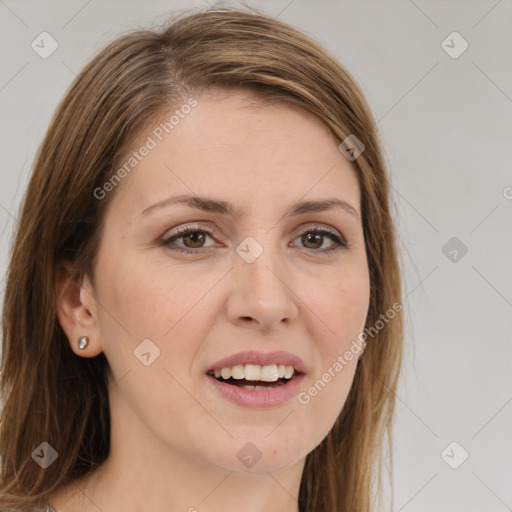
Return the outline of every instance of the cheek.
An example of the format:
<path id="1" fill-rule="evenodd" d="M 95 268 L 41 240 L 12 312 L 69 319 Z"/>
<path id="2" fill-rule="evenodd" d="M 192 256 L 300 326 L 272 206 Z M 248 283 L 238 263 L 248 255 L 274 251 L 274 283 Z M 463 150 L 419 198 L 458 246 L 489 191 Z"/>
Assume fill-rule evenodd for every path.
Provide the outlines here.
<path id="1" fill-rule="evenodd" d="M 211 303 L 212 291 L 221 276 L 210 272 L 193 272 L 178 265 L 167 262 L 150 265 L 135 254 L 131 257 L 118 251 L 117 257 L 112 257 L 110 264 L 107 260 L 97 278 L 100 284 L 99 297 L 103 307 L 99 310 L 101 335 L 105 354 L 113 370 L 115 379 L 119 379 L 128 371 L 138 371 L 145 367 L 137 357 L 137 353 L 145 354 L 149 351 L 151 361 L 156 356 L 151 366 L 164 368 L 181 381 L 189 379 L 190 365 L 208 334 L 216 313 Z M 148 379 L 148 371 L 140 376 L 143 381 Z"/>
<path id="2" fill-rule="evenodd" d="M 132 257 L 120 254 L 114 265 L 106 262 L 98 280 L 101 285 L 100 294 L 105 305 L 102 317 L 102 325 L 114 322 L 124 328 L 125 333 L 130 333 L 131 339 L 148 338 L 162 339 L 183 321 L 187 321 L 190 312 L 194 313 L 202 298 L 215 284 L 216 278 L 206 273 L 201 273 L 201 278 L 197 279 L 197 273 L 192 273 L 182 269 L 179 265 L 167 264 L 150 265 L 135 253 Z"/>
<path id="3" fill-rule="evenodd" d="M 328 279 L 322 279 L 315 287 L 313 282 L 304 283 L 306 288 L 300 295 L 306 297 L 304 303 L 310 313 L 306 315 L 310 323 L 310 329 L 315 332 L 314 338 L 322 355 L 324 366 L 333 360 L 326 360 L 326 357 L 332 358 L 338 354 L 344 352 L 351 343 L 363 330 L 369 307 L 370 290 L 368 270 L 365 265 L 358 264 L 335 273 L 331 273 Z"/>
<path id="4" fill-rule="evenodd" d="M 313 376 L 309 379 L 307 384 L 298 396 L 298 404 L 295 417 L 303 428 L 305 438 L 311 443 L 319 444 L 331 430 L 342 410 L 352 386 L 354 375 L 357 365 L 357 356 L 351 361 L 342 366 L 334 369 L 334 364 L 324 368 L 324 372 Z"/>
<path id="5" fill-rule="evenodd" d="M 314 339 L 319 359 L 314 371 L 307 379 L 298 400 L 303 418 L 322 418 L 316 422 L 315 433 L 321 441 L 332 427 L 342 409 L 352 385 L 361 346 L 359 336 L 363 330 L 368 311 L 370 292 L 368 271 L 364 265 L 355 265 L 349 270 L 338 273 L 332 279 L 322 281 L 322 285 L 314 289 L 314 293 L 310 293 L 306 304 L 311 312 L 308 316 L 310 323 L 309 328 Z"/>
<path id="6" fill-rule="evenodd" d="M 128 403 L 129 407 L 144 424 L 150 426 L 163 440 L 183 439 L 198 425 L 206 425 L 210 431 L 218 426 L 187 390 L 190 380 L 190 364 L 200 343 L 206 337 L 204 331 L 208 326 L 212 313 L 206 300 L 200 300 L 218 279 L 202 273 L 202 279 L 194 279 L 191 275 L 176 268 L 147 267 L 136 260 L 119 254 L 119 259 L 112 258 L 112 264 L 103 266 L 103 274 L 98 273 L 98 283 L 102 283 L 98 297 L 103 306 L 99 311 L 101 335 L 104 351 L 112 371 L 113 380 L 120 385 L 111 384 L 113 407 L 120 415 L 127 413 L 122 403 Z M 181 419 L 177 423 L 176 416 L 179 411 Z M 148 358 L 144 364 L 144 355 L 148 353 Z M 119 421 L 123 421 L 127 418 L 121 415 Z"/>

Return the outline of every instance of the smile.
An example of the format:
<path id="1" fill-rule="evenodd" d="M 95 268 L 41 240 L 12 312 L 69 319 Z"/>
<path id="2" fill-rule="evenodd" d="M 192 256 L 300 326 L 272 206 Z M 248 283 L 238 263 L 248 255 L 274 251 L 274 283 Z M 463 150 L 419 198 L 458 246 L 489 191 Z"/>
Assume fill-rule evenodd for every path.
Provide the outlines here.
<path id="1" fill-rule="evenodd" d="M 295 373 L 295 369 L 291 365 L 277 364 L 264 365 L 248 364 L 238 364 L 231 367 L 226 366 L 221 369 L 213 370 L 208 371 L 208 375 L 213 377 L 220 382 L 251 390 L 260 390 L 278 387 L 292 379 Z"/>
<path id="2" fill-rule="evenodd" d="M 291 354 L 282 352 L 263 353 L 254 351 L 246 351 L 223 359 L 212 365 L 206 372 L 207 379 L 218 395 L 239 406 L 248 407 L 274 407 L 284 403 L 296 395 L 305 376 L 305 365 L 301 359 Z"/>

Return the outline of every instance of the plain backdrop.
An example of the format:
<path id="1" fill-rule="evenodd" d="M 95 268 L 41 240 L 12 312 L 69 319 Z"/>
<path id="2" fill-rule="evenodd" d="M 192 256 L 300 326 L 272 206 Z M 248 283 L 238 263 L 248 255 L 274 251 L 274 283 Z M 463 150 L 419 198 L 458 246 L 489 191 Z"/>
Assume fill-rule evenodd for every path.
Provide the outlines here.
<path id="1" fill-rule="evenodd" d="M 404 301 L 407 325 L 404 369 L 398 393 L 394 453 L 394 512 L 472 512 L 512 510 L 512 258 L 512 167 L 509 159 L 512 142 L 512 1 L 443 1 L 421 0 L 380 1 L 274 0 L 247 3 L 297 27 L 324 46 L 353 74 L 367 96 L 379 125 L 392 183 L 404 276 Z M 108 1 L 92 0 L 54 1 L 0 0 L 0 104 L 1 112 L 0 235 L 0 290 L 3 298 L 4 276 L 18 209 L 35 156 L 54 110 L 76 74 L 105 44 L 126 30 L 162 22 L 168 15 L 184 8 L 208 8 L 207 1 Z M 59 46 L 49 57 L 43 58 L 30 46 L 47 31 Z"/>

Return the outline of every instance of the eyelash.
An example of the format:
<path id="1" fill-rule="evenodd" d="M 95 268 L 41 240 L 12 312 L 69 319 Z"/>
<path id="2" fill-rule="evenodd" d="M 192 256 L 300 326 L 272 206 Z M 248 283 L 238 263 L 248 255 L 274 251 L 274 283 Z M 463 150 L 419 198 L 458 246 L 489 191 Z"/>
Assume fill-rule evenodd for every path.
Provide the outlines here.
<path id="1" fill-rule="evenodd" d="M 341 249 L 347 248 L 349 244 L 346 242 L 334 232 L 325 228 L 316 226 L 306 228 L 299 233 L 298 237 L 305 235 L 303 234 L 312 233 L 327 236 L 334 241 L 334 245 L 327 249 L 310 249 L 306 248 L 307 250 L 325 255 L 328 255 Z M 161 245 L 166 246 L 190 233 L 202 232 L 212 236 L 214 232 L 211 228 L 197 225 L 199 226 L 188 226 L 180 229 L 180 233 L 171 235 L 161 240 Z M 171 248 L 171 250 L 189 254 L 197 254 L 204 248 L 191 249 L 175 248 Z"/>

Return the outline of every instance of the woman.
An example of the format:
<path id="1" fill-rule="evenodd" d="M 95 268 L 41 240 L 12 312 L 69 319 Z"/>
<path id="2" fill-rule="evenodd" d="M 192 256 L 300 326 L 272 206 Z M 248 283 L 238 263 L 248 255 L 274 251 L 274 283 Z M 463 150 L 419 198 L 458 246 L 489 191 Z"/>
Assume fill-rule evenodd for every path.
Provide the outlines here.
<path id="1" fill-rule="evenodd" d="M 373 116 L 355 80 L 330 54 L 295 29 L 264 14 L 228 8 L 183 14 L 161 30 L 139 30 L 118 38 L 98 54 L 79 75 L 58 108 L 39 152 L 23 204 L 10 263 L 3 312 L 3 337 L 0 510 L 109 511 L 162 510 L 215 511 L 374 511 L 384 435 L 389 437 L 402 349 L 402 327 L 400 274 L 387 177 Z"/>

